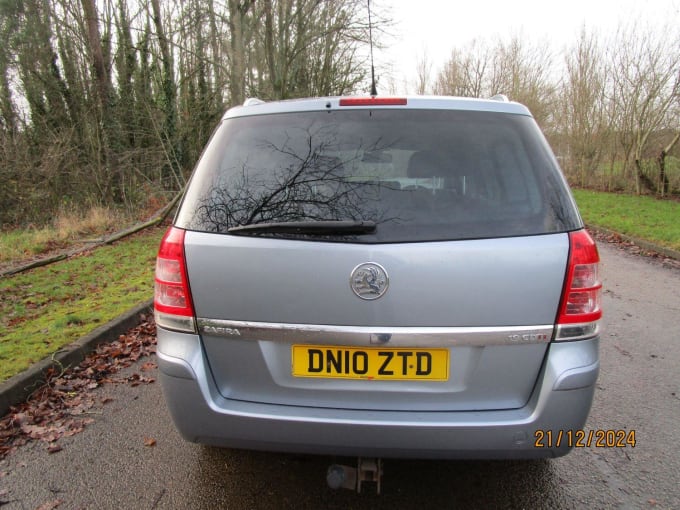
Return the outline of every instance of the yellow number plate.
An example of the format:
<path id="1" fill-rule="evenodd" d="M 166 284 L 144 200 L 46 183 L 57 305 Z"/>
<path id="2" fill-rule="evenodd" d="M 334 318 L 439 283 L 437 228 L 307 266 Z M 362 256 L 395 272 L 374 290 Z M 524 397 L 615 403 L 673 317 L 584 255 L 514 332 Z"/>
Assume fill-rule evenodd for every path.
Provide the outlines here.
<path id="1" fill-rule="evenodd" d="M 299 377 L 335 378 L 378 380 L 412 380 L 447 381 L 449 376 L 449 349 L 370 348 L 363 348 L 305 345 L 292 345 L 292 376 Z"/>

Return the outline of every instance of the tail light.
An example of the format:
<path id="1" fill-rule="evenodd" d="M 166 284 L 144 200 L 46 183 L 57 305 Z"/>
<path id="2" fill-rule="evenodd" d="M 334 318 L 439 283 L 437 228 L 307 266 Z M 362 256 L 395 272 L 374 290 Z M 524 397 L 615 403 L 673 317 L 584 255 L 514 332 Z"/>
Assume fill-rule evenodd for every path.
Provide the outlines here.
<path id="1" fill-rule="evenodd" d="M 602 285 L 599 276 L 599 256 L 597 248 L 591 236 L 584 230 L 569 233 L 570 243 L 570 251 L 567 275 L 558 317 L 556 340 L 575 340 L 595 336 L 598 332 L 599 319 L 602 315 L 600 304 L 600 298 Z"/>
<path id="2" fill-rule="evenodd" d="M 188 282 L 184 252 L 184 241 L 185 231 L 171 226 L 162 239 L 157 258 L 155 276 L 155 287 L 154 304 L 155 318 L 157 325 L 167 329 L 186 332 L 196 332 L 193 306 Z"/>

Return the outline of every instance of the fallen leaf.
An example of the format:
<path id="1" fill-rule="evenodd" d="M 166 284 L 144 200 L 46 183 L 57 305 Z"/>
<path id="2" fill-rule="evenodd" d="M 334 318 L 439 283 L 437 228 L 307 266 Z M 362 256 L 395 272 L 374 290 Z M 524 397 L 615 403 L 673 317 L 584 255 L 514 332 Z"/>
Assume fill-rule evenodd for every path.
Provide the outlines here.
<path id="1" fill-rule="evenodd" d="M 52 510 L 56 508 L 62 504 L 63 500 L 58 499 L 50 502 L 45 503 L 37 508 L 36 510 Z"/>
<path id="2" fill-rule="evenodd" d="M 143 364 L 142 365 L 140 369 L 142 370 L 140 371 L 145 371 L 152 370 L 157 368 L 157 364 L 154 362 L 153 362 L 150 361 Z"/>
<path id="3" fill-rule="evenodd" d="M 82 417 L 86 414 L 98 414 L 91 410 L 97 403 L 96 389 L 106 384 L 128 384 L 132 386 L 153 383 L 156 379 L 137 375 L 118 379 L 111 376 L 124 368 L 130 367 L 138 358 L 155 354 L 155 325 L 151 317 L 122 335 L 117 341 L 102 344 L 77 366 L 67 369 L 50 367 L 44 373 L 46 383 L 35 390 L 26 402 L 10 408 L 10 412 L 0 419 L 0 460 L 31 441 L 43 441 L 56 451 L 56 441 L 62 437 L 77 434 L 95 420 Z M 141 369 L 146 371 L 157 367 L 154 362 L 146 362 Z M 105 404 L 111 401 L 112 397 L 99 397 L 100 403 Z"/>
<path id="4" fill-rule="evenodd" d="M 152 438 L 144 438 L 144 445 L 148 447 L 152 447 L 156 445 L 156 440 Z"/>
<path id="5" fill-rule="evenodd" d="M 51 454 L 56 453 L 62 451 L 62 447 L 60 445 L 56 444 L 51 444 L 47 449 L 48 453 Z"/>

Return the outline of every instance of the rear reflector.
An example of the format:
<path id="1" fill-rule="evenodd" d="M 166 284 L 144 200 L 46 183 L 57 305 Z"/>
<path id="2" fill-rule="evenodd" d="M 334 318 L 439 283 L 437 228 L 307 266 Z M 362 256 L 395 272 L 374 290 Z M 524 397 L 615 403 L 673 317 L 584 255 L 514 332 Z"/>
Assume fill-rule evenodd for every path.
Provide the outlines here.
<path id="1" fill-rule="evenodd" d="M 381 97 L 381 98 L 370 96 L 372 97 L 346 98 L 339 99 L 339 106 L 382 106 L 405 105 L 407 104 L 407 98 Z"/>
<path id="2" fill-rule="evenodd" d="M 184 240 L 185 230 L 170 227 L 161 241 L 156 264 L 154 306 L 156 322 L 159 326 L 169 329 L 190 332 L 196 332 L 193 308 L 186 270 L 184 251 Z"/>
<path id="3" fill-rule="evenodd" d="M 600 297 L 602 285 L 599 276 L 599 255 L 594 241 L 585 230 L 569 233 L 570 245 L 570 253 L 566 280 L 557 322 L 558 326 L 556 340 L 572 340 L 595 336 L 598 331 L 597 321 L 601 318 Z"/>

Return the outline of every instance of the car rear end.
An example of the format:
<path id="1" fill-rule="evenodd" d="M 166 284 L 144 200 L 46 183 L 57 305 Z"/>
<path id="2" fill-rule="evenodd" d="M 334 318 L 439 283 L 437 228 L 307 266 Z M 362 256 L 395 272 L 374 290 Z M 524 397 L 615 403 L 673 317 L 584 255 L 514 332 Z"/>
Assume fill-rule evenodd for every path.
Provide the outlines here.
<path id="1" fill-rule="evenodd" d="M 551 152 L 526 108 L 513 103 L 445 98 L 334 98 L 252 105 L 228 111 L 197 166 L 173 226 L 160 245 L 156 276 L 156 312 L 159 366 L 166 399 L 177 427 L 187 440 L 229 447 L 313 453 L 390 457 L 449 458 L 525 458 L 563 455 L 568 444 L 536 446 L 541 432 L 581 429 L 588 415 L 598 371 L 599 278 L 597 249 L 586 231 Z"/>

